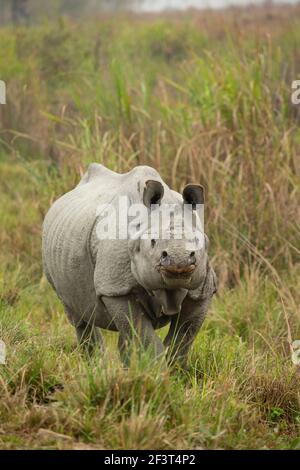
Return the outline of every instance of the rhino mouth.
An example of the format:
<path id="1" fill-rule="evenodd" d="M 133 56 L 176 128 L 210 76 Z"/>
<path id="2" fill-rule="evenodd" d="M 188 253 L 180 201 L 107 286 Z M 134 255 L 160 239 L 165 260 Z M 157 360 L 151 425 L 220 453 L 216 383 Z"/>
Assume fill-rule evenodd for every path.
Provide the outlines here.
<path id="1" fill-rule="evenodd" d="M 185 267 L 180 267 L 174 266 L 162 267 L 162 265 L 159 269 L 160 272 L 163 276 L 164 277 L 172 279 L 187 279 L 191 277 L 196 268 L 197 267 L 193 264 Z"/>

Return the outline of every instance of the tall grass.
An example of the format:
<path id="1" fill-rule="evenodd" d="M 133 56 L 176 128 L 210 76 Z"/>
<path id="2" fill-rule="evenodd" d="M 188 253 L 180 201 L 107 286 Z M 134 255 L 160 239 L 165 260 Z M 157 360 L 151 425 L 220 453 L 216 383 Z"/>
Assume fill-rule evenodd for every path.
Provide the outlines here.
<path id="1" fill-rule="evenodd" d="M 235 11 L 166 17 L 117 17 L 78 23 L 62 20 L 28 28 L 0 28 L 0 79 L 7 81 L 7 106 L 0 106 L 0 218 L 0 337 L 7 343 L 7 365 L 0 367 L 0 447 L 5 448 L 237 448 L 299 448 L 299 368 L 291 362 L 291 341 L 300 338 L 299 285 L 299 108 L 290 104 L 291 81 L 298 78 L 300 12 L 299 7 L 241 10 L 239 23 L 235 21 Z M 180 190 L 188 182 L 201 182 L 206 188 L 206 229 L 211 241 L 210 252 L 219 280 L 219 293 L 191 354 L 189 371 L 161 371 L 146 357 L 134 362 L 128 372 L 123 370 L 116 356 L 114 335 L 106 334 L 110 352 L 102 359 L 99 354 L 88 363 L 76 348 L 75 338 L 59 303 L 42 276 L 40 246 L 41 225 L 45 212 L 54 199 L 77 183 L 87 164 L 96 160 L 117 171 L 126 171 L 139 163 L 154 166 L 174 189 Z"/>

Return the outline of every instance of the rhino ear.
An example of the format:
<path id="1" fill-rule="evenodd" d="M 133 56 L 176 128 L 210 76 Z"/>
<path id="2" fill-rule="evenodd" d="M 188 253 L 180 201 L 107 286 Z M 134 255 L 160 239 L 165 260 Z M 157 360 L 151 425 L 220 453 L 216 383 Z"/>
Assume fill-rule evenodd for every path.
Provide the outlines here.
<path id="1" fill-rule="evenodd" d="M 195 209 L 197 204 L 204 204 L 204 188 L 200 185 L 199 185 L 190 184 L 186 185 L 183 191 L 183 195 L 184 203 L 187 204 L 191 204 L 193 208 L 194 209 Z"/>
<path id="2" fill-rule="evenodd" d="M 147 182 L 146 180 L 145 188 L 143 194 L 143 202 L 146 207 L 150 209 L 151 205 L 160 204 L 164 194 L 164 190 L 163 186 L 159 181 L 153 180 L 148 180 Z"/>

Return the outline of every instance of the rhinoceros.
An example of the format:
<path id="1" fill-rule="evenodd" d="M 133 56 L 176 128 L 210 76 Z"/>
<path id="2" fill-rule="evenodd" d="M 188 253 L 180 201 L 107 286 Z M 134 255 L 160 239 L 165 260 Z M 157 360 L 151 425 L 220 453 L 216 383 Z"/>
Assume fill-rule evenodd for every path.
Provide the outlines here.
<path id="1" fill-rule="evenodd" d="M 192 251 L 185 234 L 182 238 L 176 236 L 177 225 L 171 216 L 169 227 L 163 227 L 153 238 L 150 226 L 137 223 L 134 237 L 115 238 L 99 236 L 99 224 L 103 217 L 103 207 L 115 208 L 119 216 L 125 216 L 117 209 L 120 197 L 126 197 L 130 208 L 137 204 L 142 205 L 151 220 L 152 212 L 170 206 L 180 209 L 190 206 L 192 213 L 198 204 L 204 204 L 203 188 L 199 185 L 188 184 L 181 194 L 170 189 L 155 169 L 147 166 L 137 166 L 127 173 L 121 174 L 114 172 L 100 164 L 92 163 L 76 187 L 55 201 L 46 215 L 43 225 L 43 243 L 42 248 L 44 273 L 60 299 L 70 322 L 75 328 L 79 343 L 86 345 L 89 351 L 98 345 L 103 350 L 104 346 L 100 328 L 119 332 L 118 346 L 122 360 L 128 364 L 133 336 L 138 339 L 141 349 L 150 349 L 156 358 L 162 356 L 167 349 L 171 358 L 185 365 L 190 347 L 202 324 L 211 300 L 216 291 L 216 276 L 208 258 L 208 239 L 203 231 L 204 243 L 198 243 L 200 239 L 193 239 Z M 168 324 L 170 328 L 163 342 L 154 331 Z M 191 230 L 183 233 L 196 233 Z M 167 230 L 169 236 L 163 236 Z"/>

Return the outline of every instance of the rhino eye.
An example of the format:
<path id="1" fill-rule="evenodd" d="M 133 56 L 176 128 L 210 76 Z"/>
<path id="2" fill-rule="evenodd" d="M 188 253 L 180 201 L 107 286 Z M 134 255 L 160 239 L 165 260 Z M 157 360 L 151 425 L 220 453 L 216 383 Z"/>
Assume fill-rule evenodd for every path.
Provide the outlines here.
<path id="1" fill-rule="evenodd" d="M 151 247 L 153 248 L 154 247 L 156 243 L 155 239 L 152 239 L 151 242 Z"/>

